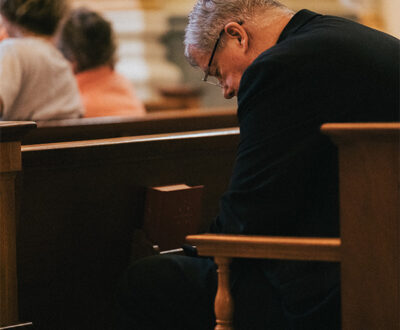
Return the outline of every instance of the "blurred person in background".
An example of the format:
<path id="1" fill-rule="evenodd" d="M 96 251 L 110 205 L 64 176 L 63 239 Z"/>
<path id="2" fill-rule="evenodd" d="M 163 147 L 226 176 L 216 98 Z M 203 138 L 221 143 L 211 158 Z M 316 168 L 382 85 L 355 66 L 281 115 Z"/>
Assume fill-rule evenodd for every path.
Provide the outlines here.
<path id="1" fill-rule="evenodd" d="M 82 115 L 83 109 L 80 98 L 78 88 L 69 64 L 53 44 L 53 36 L 64 14 L 68 8 L 65 0 L 54 1 L 50 0 L 0 0 L 0 11 L 2 26 L 5 30 L 0 29 L 0 48 L 0 120 L 49 120 L 56 119 L 77 118 Z"/>
<path id="2" fill-rule="evenodd" d="M 4 39 L 8 38 L 8 35 L 6 30 L 3 24 L 2 25 L 1 17 L 0 15 L 0 41 L 4 40 Z"/>
<path id="3" fill-rule="evenodd" d="M 61 28 L 57 43 L 59 48 L 66 58 L 70 61 L 75 74 L 85 109 L 85 117 L 144 115 L 145 111 L 143 104 L 136 96 L 132 84 L 124 77 L 114 70 L 116 59 L 116 45 L 114 33 L 111 24 L 103 17 L 98 13 L 86 8 L 81 7 L 71 11 L 71 12 Z"/>

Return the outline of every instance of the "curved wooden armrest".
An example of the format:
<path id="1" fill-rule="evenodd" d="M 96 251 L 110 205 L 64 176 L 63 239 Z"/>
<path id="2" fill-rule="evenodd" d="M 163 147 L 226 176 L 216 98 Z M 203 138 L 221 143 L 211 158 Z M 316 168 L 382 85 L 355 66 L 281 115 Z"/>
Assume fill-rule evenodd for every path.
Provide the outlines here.
<path id="1" fill-rule="evenodd" d="M 341 242 L 339 238 L 316 238 L 294 237 L 281 237 L 242 235 L 210 234 L 202 234 L 200 235 L 191 235 L 186 237 L 186 241 L 191 244 L 196 246 L 199 255 L 208 256 L 213 256 L 214 260 L 218 267 L 218 288 L 215 300 L 216 330 L 232 330 L 233 326 L 232 321 L 234 308 L 229 286 L 229 266 L 232 258 L 251 258 L 280 259 L 301 260 L 340 261 L 340 252 Z"/>
<path id="2" fill-rule="evenodd" d="M 335 261 L 340 261 L 340 250 L 341 242 L 339 238 L 282 237 L 274 236 L 238 235 L 213 234 L 203 234 L 199 235 L 190 235 L 185 238 L 191 244 L 196 246 L 198 251 L 199 255 L 207 256 L 237 258 L 254 258 L 277 259 L 304 260 Z"/>

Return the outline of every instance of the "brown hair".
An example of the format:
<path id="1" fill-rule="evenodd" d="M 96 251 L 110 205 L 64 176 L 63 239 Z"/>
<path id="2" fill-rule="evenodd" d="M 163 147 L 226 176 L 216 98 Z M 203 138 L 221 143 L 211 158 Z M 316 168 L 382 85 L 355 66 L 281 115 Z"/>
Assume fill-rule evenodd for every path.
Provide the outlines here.
<path id="1" fill-rule="evenodd" d="M 58 47 L 68 60 L 76 63 L 76 72 L 79 72 L 97 67 L 103 65 L 108 65 L 113 68 L 115 63 L 115 56 L 116 46 L 114 34 L 112 28 L 111 23 L 104 18 L 100 14 L 86 8 L 82 7 L 72 11 L 69 16 L 63 24 L 58 41 Z"/>
<path id="2" fill-rule="evenodd" d="M 54 34 L 64 14 L 68 8 L 67 1 L 65 0 L 0 0 L 0 14 L 6 18 L 11 23 L 26 29 L 37 34 L 48 35 L 50 36 Z"/>

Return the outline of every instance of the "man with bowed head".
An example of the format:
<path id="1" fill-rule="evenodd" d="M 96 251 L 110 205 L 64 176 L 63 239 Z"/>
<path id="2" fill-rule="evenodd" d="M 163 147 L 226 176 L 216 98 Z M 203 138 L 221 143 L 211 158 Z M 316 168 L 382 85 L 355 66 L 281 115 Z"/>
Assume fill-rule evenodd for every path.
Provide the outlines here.
<path id="1" fill-rule="evenodd" d="M 190 63 L 205 72 L 203 80 L 221 87 L 225 99 L 237 96 L 240 139 L 233 174 L 227 192 L 221 197 L 219 214 L 211 226 L 210 231 L 220 233 L 320 237 L 339 237 L 337 150 L 327 137 L 320 134 L 319 127 L 326 122 L 374 122 L 399 120 L 399 39 L 345 19 L 302 10 L 296 13 L 274 0 L 198 0 L 189 16 L 185 39 L 185 53 Z M 231 290 L 235 301 L 234 329 L 340 329 L 340 294 L 339 265 L 335 263 L 243 259 L 232 262 Z M 210 329 L 214 327 L 213 301 L 215 297 L 217 281 L 215 265 L 211 259 L 188 256 L 164 256 L 144 258 L 130 266 L 120 283 L 117 298 L 120 314 L 121 329 Z"/>

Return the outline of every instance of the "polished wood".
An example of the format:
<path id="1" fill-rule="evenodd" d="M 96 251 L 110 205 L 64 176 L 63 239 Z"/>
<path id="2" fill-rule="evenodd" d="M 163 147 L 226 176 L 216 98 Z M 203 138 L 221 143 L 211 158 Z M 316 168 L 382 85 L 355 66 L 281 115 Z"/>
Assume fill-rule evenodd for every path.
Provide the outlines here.
<path id="1" fill-rule="evenodd" d="M 218 275 L 218 289 L 215 300 L 215 311 L 218 316 L 216 320 L 216 330 L 229 330 L 233 329 L 233 325 L 232 321 L 233 317 L 234 305 L 233 299 L 230 292 L 230 271 L 229 269 L 231 261 L 231 258 L 219 257 L 215 257 L 214 260 L 218 267 L 217 271 Z"/>
<path id="2" fill-rule="evenodd" d="M 200 107 L 200 97 L 202 93 L 202 89 L 199 87 L 190 86 L 186 85 L 180 85 L 176 86 L 164 86 L 158 88 L 161 95 L 161 98 L 152 102 L 146 102 L 145 107 L 147 112 L 162 111 L 170 110 L 174 109 L 187 110 Z"/>
<path id="3" fill-rule="evenodd" d="M 187 236 L 187 241 L 196 247 L 200 255 L 213 256 L 218 267 L 218 284 L 217 295 L 215 300 L 216 330 L 229 330 L 233 329 L 232 321 L 234 306 L 229 287 L 229 265 L 231 258 L 265 258 L 276 259 L 305 260 L 340 261 L 340 239 L 336 238 L 310 238 L 288 237 L 279 237 L 244 235 L 202 234 L 200 235 L 191 235 Z"/>
<path id="4" fill-rule="evenodd" d="M 328 134 L 339 148 L 341 237 L 343 249 L 341 268 L 343 329 L 400 329 L 400 195 L 399 191 L 400 177 L 400 123 L 373 123 L 371 124 L 327 124 L 322 127 L 322 132 Z"/>
<path id="5" fill-rule="evenodd" d="M 265 236 L 243 235 L 204 234 L 203 234 L 199 235 L 193 235 L 187 236 L 187 241 L 196 247 L 198 251 L 201 255 L 211 255 L 219 257 L 248 258 L 262 258 L 279 259 L 302 260 L 313 260 L 336 261 L 340 261 L 340 239 L 336 238 L 310 238 L 288 237 L 275 237 Z"/>
<path id="6" fill-rule="evenodd" d="M 21 144 L 20 139 L 25 132 L 36 125 L 31 122 L 0 122 L 0 326 L 6 326 L 18 322 L 17 272 L 16 251 L 16 212 L 15 189 L 15 181 L 16 175 L 21 169 Z"/>
<path id="7" fill-rule="evenodd" d="M 241 257 L 250 258 L 269 258 L 307 260 L 341 261 L 342 330 L 363 329 L 400 329 L 400 167 L 400 123 L 340 123 L 323 125 L 320 131 L 330 136 L 339 149 L 340 219 L 341 234 L 339 238 L 308 238 L 220 235 L 208 234 L 187 236 L 188 242 L 197 246 L 199 254 L 227 258 Z M 219 303 L 216 307 L 216 319 L 226 321 L 222 308 Z M 218 295 L 227 295 L 226 290 L 226 286 L 218 288 Z M 234 307 L 228 305 L 229 311 Z"/>
<path id="8" fill-rule="evenodd" d="M 26 134 L 31 130 L 37 126 L 35 122 L 27 121 L 0 121 L 0 142 L 21 141 Z"/>
<path id="9" fill-rule="evenodd" d="M 16 258 L 16 238 L 15 198 L 14 200 L 15 192 L 14 187 L 15 173 L 8 174 L 0 173 L 0 203 L 1 207 L 0 212 L 0 278 L 0 325 L 7 325 L 18 321 L 17 281 Z"/>
<path id="10" fill-rule="evenodd" d="M 43 121 L 37 123 L 38 128 L 25 135 L 22 141 L 23 145 L 57 142 L 61 142 L 96 139 L 143 135 L 146 134 L 155 134 L 221 128 L 233 127 L 238 125 L 236 113 L 236 109 L 232 108 L 215 107 L 204 109 L 200 108 L 185 110 L 173 110 L 160 112 L 148 113 L 143 116 L 113 117 L 100 117 Z"/>
<path id="11" fill-rule="evenodd" d="M 21 168 L 21 146 L 20 141 L 8 142 L 0 141 L 1 145 L 0 146 L 0 173 L 6 173 L 19 171 Z"/>
<path id="12" fill-rule="evenodd" d="M 17 236 L 20 313 L 23 319 L 31 320 L 38 329 L 112 329 L 113 294 L 119 277 L 126 268 L 132 256 L 134 230 L 142 226 L 145 191 L 147 187 L 171 185 L 183 182 L 191 186 L 204 185 L 202 204 L 202 231 L 206 230 L 217 212 L 220 197 L 227 187 L 232 170 L 239 138 L 239 130 L 235 128 L 224 129 L 81 141 L 22 146 L 23 173 L 19 180 L 20 214 Z"/>
<path id="13" fill-rule="evenodd" d="M 189 234 L 194 233 L 198 233 L 203 224 L 201 210 L 202 206 L 203 186 L 189 186 L 182 183 L 177 185 L 173 185 L 158 187 L 149 187 L 146 192 L 143 221 L 143 228 L 148 240 L 153 245 L 157 245 L 160 251 L 173 250 L 181 246 L 185 243 L 185 237 Z M 168 232 L 168 235 L 164 234 Z"/>

